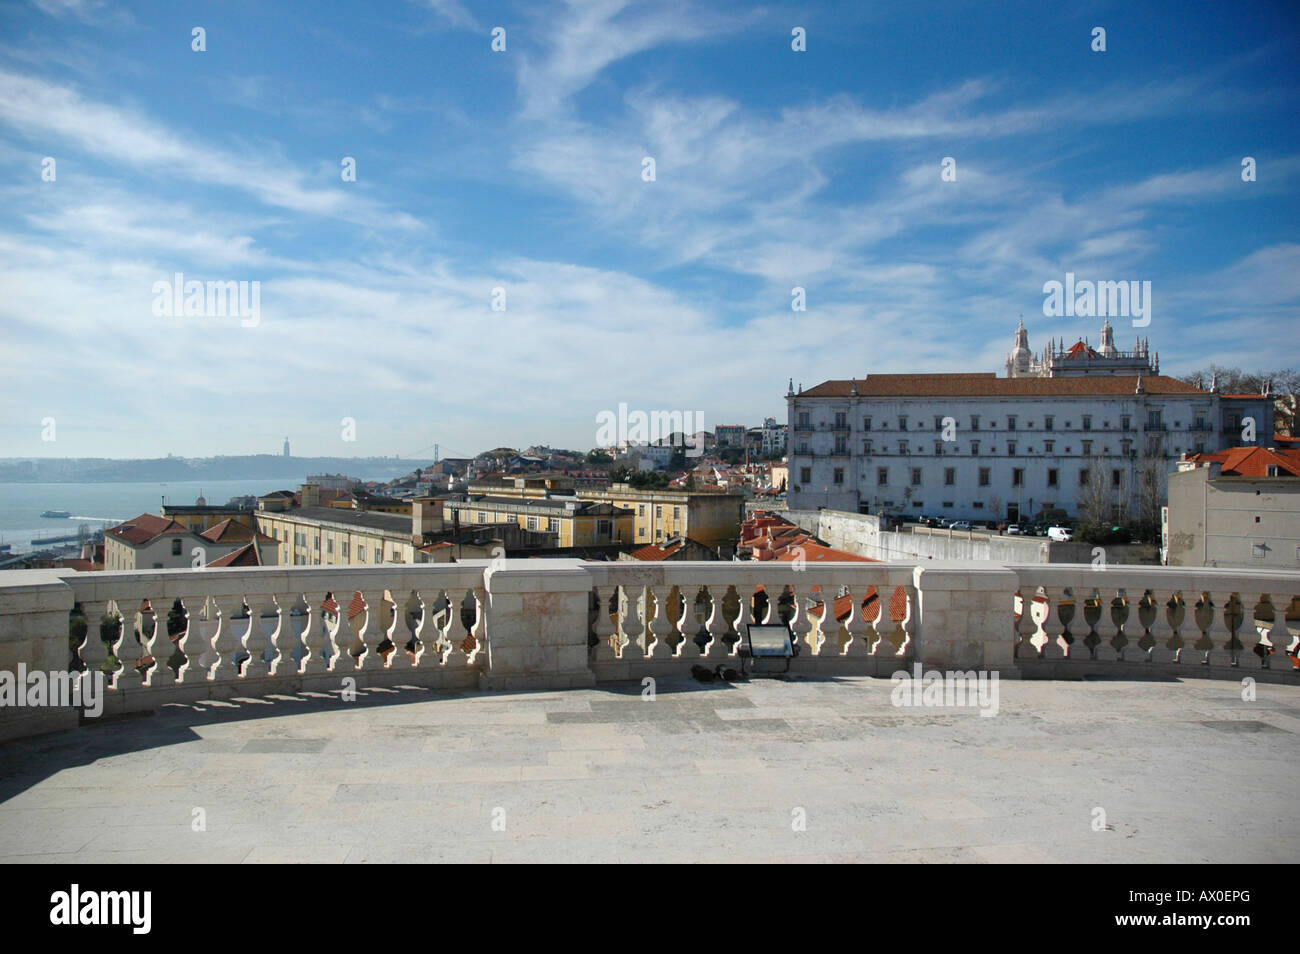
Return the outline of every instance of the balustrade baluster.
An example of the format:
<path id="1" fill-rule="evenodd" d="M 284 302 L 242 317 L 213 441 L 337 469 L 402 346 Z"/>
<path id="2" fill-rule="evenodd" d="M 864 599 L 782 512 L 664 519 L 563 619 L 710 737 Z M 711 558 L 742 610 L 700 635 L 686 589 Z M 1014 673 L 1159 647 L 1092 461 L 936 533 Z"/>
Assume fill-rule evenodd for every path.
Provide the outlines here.
<path id="1" fill-rule="evenodd" d="M 118 665 L 112 676 L 112 688 L 122 690 L 133 689 L 143 686 L 144 680 L 139 670 L 144 652 L 138 633 L 138 627 L 142 625 L 143 615 L 140 611 L 141 604 L 138 598 L 124 598 L 114 601 L 121 624 L 117 639 L 112 643 L 112 652 Z"/>
<path id="2" fill-rule="evenodd" d="M 1034 618 L 1034 598 L 1037 589 L 1026 585 L 1017 590 L 1015 597 L 1019 604 L 1019 614 L 1015 615 L 1013 628 L 1016 635 L 1014 654 L 1015 659 L 1035 660 L 1040 658 L 1040 650 L 1033 638 L 1038 635 L 1038 626 Z"/>
<path id="3" fill-rule="evenodd" d="M 187 659 L 179 673 L 178 679 L 181 684 L 190 684 L 207 682 L 208 674 L 203 658 L 209 654 L 209 643 L 203 631 L 203 612 L 206 600 L 204 596 L 194 593 L 188 593 L 181 596 L 181 601 L 186 620 L 186 628 L 177 645 Z"/>
<path id="4" fill-rule="evenodd" d="M 300 638 L 294 624 L 293 611 L 299 599 L 299 594 L 293 593 L 272 595 L 277 609 L 278 620 L 271 642 L 276 652 L 269 668 L 270 674 L 274 676 L 298 675 L 301 670 L 301 659 L 294 658 L 300 647 Z"/>
<path id="5" fill-rule="evenodd" d="M 647 615 L 651 612 L 652 600 L 654 615 L 650 622 L 649 631 L 655 637 L 653 645 L 647 647 L 647 657 L 657 660 L 666 659 L 673 657 L 673 648 L 667 638 L 672 629 L 667 617 L 667 601 L 669 592 L 666 588 L 647 586 Z"/>
<path id="6" fill-rule="evenodd" d="M 488 607 L 487 592 L 484 586 L 476 585 L 472 590 L 475 614 L 472 630 L 472 635 L 474 642 L 474 651 L 472 656 L 468 661 L 471 665 L 482 666 L 487 666 L 487 611 Z M 609 623 L 607 612 L 605 622 Z"/>
<path id="7" fill-rule="evenodd" d="M 725 602 L 728 591 L 728 585 L 711 585 L 708 589 L 711 606 L 711 611 L 706 624 L 711 640 L 707 648 L 707 657 L 712 661 L 720 661 L 725 659 L 732 653 L 732 647 L 728 646 L 725 637 L 729 631 L 728 622 L 726 618 Z"/>
<path id="8" fill-rule="evenodd" d="M 85 637 L 77 649 L 78 655 L 85 668 L 84 673 L 101 673 L 109 654 L 109 648 L 102 637 L 101 628 L 102 621 L 109 613 L 109 603 L 105 601 L 94 601 L 86 600 L 81 603 L 86 622 L 86 632 Z M 104 685 L 111 686 L 111 679 L 105 678 Z"/>
<path id="9" fill-rule="evenodd" d="M 175 674 L 171 668 L 170 661 L 176 650 L 169 633 L 169 618 L 173 602 L 150 598 L 150 605 L 152 609 L 152 629 L 148 643 L 148 653 L 153 659 L 154 663 L 143 683 L 150 687 L 162 687 L 175 685 Z"/>
<path id="10" fill-rule="evenodd" d="M 449 604 L 446 634 L 447 651 L 444 657 L 444 666 L 462 668 L 468 664 L 469 657 L 464 645 L 472 631 L 473 621 L 467 626 L 465 620 L 467 596 L 468 590 L 462 587 L 447 590 Z"/>
<path id="11" fill-rule="evenodd" d="M 228 596 L 213 601 L 219 612 L 218 627 L 212 638 L 211 648 L 216 660 L 210 672 L 210 678 L 215 681 L 220 680 L 231 680 L 238 677 L 239 669 L 233 657 L 242 644 L 242 624 L 252 622 L 242 617 L 244 610 L 244 601 L 242 596 Z"/>
<path id="12" fill-rule="evenodd" d="M 643 586 L 620 586 L 619 591 L 620 623 L 619 627 L 622 639 L 619 651 L 620 658 L 625 661 L 640 661 L 647 657 L 642 641 L 647 631 L 640 615 L 640 607 L 645 589 Z"/>
<path id="13" fill-rule="evenodd" d="M 301 637 L 305 649 L 301 673 L 305 675 L 323 673 L 329 671 L 329 661 L 325 657 L 325 653 L 331 646 L 330 637 L 325 623 L 323 605 L 328 594 L 319 591 L 302 595 L 307 607 L 307 614 L 304 618 L 304 628 Z"/>
<path id="14" fill-rule="evenodd" d="M 249 625 L 241 643 L 248 656 L 243 665 L 241 675 L 243 679 L 262 678 L 269 675 L 269 668 L 265 656 L 270 645 L 270 641 L 265 631 L 265 611 L 270 607 L 264 601 L 269 598 L 260 595 L 246 596 L 245 603 L 248 609 Z"/>

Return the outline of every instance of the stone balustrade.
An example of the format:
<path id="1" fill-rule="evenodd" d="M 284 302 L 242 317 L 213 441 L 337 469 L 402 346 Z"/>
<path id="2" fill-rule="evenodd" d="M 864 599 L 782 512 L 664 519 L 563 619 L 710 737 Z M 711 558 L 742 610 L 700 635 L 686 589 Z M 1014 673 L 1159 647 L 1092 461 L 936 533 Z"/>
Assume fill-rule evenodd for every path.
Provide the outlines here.
<path id="1" fill-rule="evenodd" d="M 1284 571 L 1255 571 L 1245 569 L 1059 565 L 1009 566 L 1019 580 L 1015 601 L 1015 662 L 1022 675 L 1052 678 L 1069 678 L 1099 672 L 1115 674 L 1159 670 L 1166 675 L 1208 675 L 1240 678 L 1243 674 L 1296 678 L 1297 627 L 1300 623 L 1300 574 Z M 1031 605 L 1028 614 L 1022 610 L 1026 598 Z"/>
<path id="2" fill-rule="evenodd" d="M 689 672 L 692 666 L 740 668 L 736 638 L 750 622 L 787 622 L 798 646 L 792 673 L 889 675 L 919 662 L 927 668 L 999 671 L 1003 677 L 1074 678 L 1095 673 L 1251 676 L 1268 681 L 1300 681 L 1295 665 L 1300 604 L 1300 573 L 1132 566 L 869 563 L 585 562 L 568 558 L 364 567 L 277 567 L 86 573 L 64 570 L 0 571 L 0 670 L 105 672 L 104 714 L 149 711 L 165 704 L 391 686 L 449 689 L 550 689 Z M 84 718 L 75 706 L 0 707 L 0 739 L 74 727 Z"/>

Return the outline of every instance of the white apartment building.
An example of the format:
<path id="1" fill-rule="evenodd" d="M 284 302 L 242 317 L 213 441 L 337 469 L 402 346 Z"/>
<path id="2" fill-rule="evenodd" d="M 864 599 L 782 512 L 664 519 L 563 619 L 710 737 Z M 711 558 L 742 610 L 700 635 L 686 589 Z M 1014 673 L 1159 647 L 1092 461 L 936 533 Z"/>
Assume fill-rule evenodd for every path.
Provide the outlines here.
<path id="1" fill-rule="evenodd" d="M 790 509 L 824 508 L 861 512 L 885 511 L 1013 522 L 1055 508 L 1076 516 L 1093 467 L 1098 467 L 1117 504 L 1136 487 L 1139 467 L 1156 465 L 1165 480 L 1183 453 L 1212 452 L 1245 442 L 1267 446 L 1272 440 L 1272 398 L 1265 395 L 1220 395 L 1165 376 L 1110 372 L 1105 355 L 1086 346 L 1071 350 L 1091 367 L 1079 374 L 1026 373 L 1025 362 L 1019 362 L 1019 375 L 1000 378 L 992 373 L 867 375 L 863 380 L 827 381 L 808 390 L 787 390 Z M 1255 441 L 1242 442 L 1239 429 L 1245 416 L 1254 420 Z M 1016 353 L 1028 345 L 1023 326 L 1016 332 Z M 1130 365 L 1135 355 L 1125 352 L 1114 360 Z"/>

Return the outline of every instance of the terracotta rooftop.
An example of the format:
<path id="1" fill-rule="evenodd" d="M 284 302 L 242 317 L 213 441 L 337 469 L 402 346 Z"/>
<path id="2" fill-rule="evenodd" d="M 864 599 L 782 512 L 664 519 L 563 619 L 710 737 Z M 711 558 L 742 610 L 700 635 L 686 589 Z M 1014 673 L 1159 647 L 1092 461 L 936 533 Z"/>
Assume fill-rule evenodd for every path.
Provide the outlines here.
<path id="1" fill-rule="evenodd" d="M 186 534 L 190 532 L 186 527 L 169 518 L 146 513 L 105 531 L 106 535 L 115 538 L 133 546 L 139 546 L 165 534 Z"/>
<path id="2" fill-rule="evenodd" d="M 255 539 L 262 543 L 272 543 L 276 541 L 271 537 L 228 518 L 208 529 L 199 535 L 215 543 L 230 543 L 251 541 Z"/>
<path id="3" fill-rule="evenodd" d="M 247 567 L 263 565 L 258 548 L 254 543 L 251 542 L 207 564 L 210 567 L 226 567 L 230 566 Z"/>
<path id="4" fill-rule="evenodd" d="M 631 551 L 630 555 L 637 560 L 650 561 L 660 561 L 665 560 L 679 550 L 685 543 L 679 539 L 664 547 L 651 544 Z"/>
<path id="5" fill-rule="evenodd" d="M 1218 462 L 1221 466 L 1221 473 L 1226 476 L 1266 477 L 1270 467 L 1276 467 L 1280 473 L 1292 476 L 1300 476 L 1300 451 L 1289 449 L 1270 449 L 1262 447 L 1239 447 L 1217 452 L 1189 455 L 1188 459 L 1199 463 Z"/>

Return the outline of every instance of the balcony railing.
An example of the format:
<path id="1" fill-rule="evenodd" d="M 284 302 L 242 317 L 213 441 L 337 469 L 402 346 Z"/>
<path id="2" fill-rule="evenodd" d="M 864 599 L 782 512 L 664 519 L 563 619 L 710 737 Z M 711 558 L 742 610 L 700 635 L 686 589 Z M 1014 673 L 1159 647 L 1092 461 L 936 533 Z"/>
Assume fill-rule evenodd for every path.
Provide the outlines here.
<path id="1" fill-rule="evenodd" d="M 1262 680 L 1300 682 L 1295 663 L 1300 621 L 1300 572 L 1130 566 L 861 563 L 807 564 L 796 550 L 794 562 L 586 562 L 570 559 L 501 560 L 442 565 L 174 570 L 80 573 L 68 570 L 0 571 L 0 659 L 3 667 L 106 674 L 105 712 L 147 711 L 168 704 L 364 686 L 519 689 L 590 685 L 596 681 L 688 673 L 693 664 L 740 666 L 737 640 L 749 622 L 788 622 L 799 648 L 793 672 L 889 675 L 911 662 L 1039 677 L 1068 677 L 1100 670 L 1122 675 L 1250 675 Z M 0 738 L 77 725 L 77 709 L 65 705 L 38 711 L 0 708 Z M 86 636 L 70 647 L 70 628 L 84 620 Z"/>

